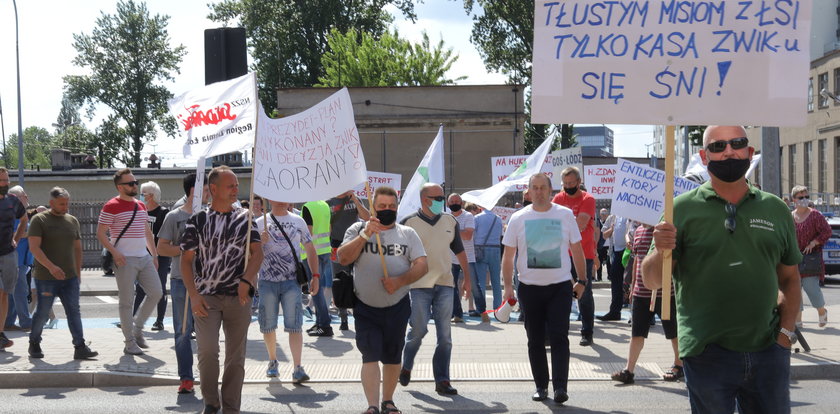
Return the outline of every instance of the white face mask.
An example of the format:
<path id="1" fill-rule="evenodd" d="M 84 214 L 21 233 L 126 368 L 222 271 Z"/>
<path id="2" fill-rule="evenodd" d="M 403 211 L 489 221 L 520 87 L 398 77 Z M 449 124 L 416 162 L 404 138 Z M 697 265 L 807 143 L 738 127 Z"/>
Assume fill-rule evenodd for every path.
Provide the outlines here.
<path id="1" fill-rule="evenodd" d="M 795 205 L 798 207 L 808 207 L 810 200 L 808 199 L 799 199 L 795 201 Z"/>

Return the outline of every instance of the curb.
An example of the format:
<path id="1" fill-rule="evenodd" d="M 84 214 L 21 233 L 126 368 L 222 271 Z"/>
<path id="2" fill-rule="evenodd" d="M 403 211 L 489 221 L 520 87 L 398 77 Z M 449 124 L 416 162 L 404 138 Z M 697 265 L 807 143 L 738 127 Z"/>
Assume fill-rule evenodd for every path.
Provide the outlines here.
<path id="1" fill-rule="evenodd" d="M 88 291 L 82 290 L 84 291 L 80 291 L 80 296 L 118 296 L 118 293 L 119 294 L 117 290 L 86 290 Z"/>
<path id="2" fill-rule="evenodd" d="M 85 371 L 28 371 L 0 372 L 0 389 L 45 388 L 65 388 L 71 386 L 76 388 L 167 386 L 174 386 L 180 383 L 178 378 L 172 376 L 153 374 L 107 371 L 83 370 Z M 790 372 L 791 380 L 821 380 L 834 379 L 840 376 L 840 363 L 830 362 L 792 364 Z M 491 381 L 522 382 L 531 382 L 533 379 L 515 378 L 473 378 L 468 380 L 458 380 L 462 382 L 484 382 Z M 308 383 L 318 384 L 341 383 L 360 383 L 362 380 L 313 380 Z M 251 379 L 246 379 L 245 384 L 258 384 L 283 383 L 287 382 L 274 379 L 257 380 Z M 569 381 L 577 382 L 582 381 L 613 381 L 608 378 L 602 379 L 582 379 L 570 378 Z M 196 384 L 200 383 L 196 377 Z"/>

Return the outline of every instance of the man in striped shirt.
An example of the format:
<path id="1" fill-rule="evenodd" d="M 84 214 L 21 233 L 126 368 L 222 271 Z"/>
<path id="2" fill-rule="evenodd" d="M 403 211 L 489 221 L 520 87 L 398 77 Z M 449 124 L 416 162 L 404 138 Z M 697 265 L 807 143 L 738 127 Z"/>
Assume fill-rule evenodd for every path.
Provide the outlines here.
<path id="1" fill-rule="evenodd" d="M 100 242 L 113 256 L 119 296 L 119 311 L 121 327 L 125 338 L 124 353 L 132 355 L 143 355 L 142 348 L 149 348 L 141 331 L 146 321 L 162 296 L 162 288 L 157 272 L 157 253 L 145 205 L 133 198 L 138 194 L 138 182 L 130 170 L 126 168 L 117 171 L 114 176 L 114 182 L 119 194 L 104 205 L 99 217 L 97 232 L 97 237 Z M 136 281 L 147 294 L 136 315 L 132 315 L 135 287 Z"/>

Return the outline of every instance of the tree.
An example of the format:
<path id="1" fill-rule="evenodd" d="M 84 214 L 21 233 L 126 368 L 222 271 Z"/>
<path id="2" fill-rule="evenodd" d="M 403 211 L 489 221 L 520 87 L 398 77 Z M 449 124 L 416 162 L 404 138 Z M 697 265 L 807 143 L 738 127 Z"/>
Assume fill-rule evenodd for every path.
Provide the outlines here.
<path id="1" fill-rule="evenodd" d="M 179 73 L 179 64 L 186 53 L 184 45 L 172 48 L 167 30 L 168 16 L 150 15 L 144 3 L 137 4 L 132 0 L 121 0 L 114 15 L 103 14 L 96 20 L 96 25 L 91 34 L 74 34 L 74 47 L 78 53 L 73 62 L 77 66 L 89 69 L 90 75 L 64 77 L 67 96 L 75 102 L 82 104 L 87 103 L 89 116 L 94 112 L 96 103 L 104 104 L 111 111 L 109 119 L 118 122 L 130 144 L 127 154 L 120 154 L 122 160 L 130 167 L 140 167 L 140 156 L 145 140 L 155 140 L 158 126 L 170 136 L 174 136 L 177 129 L 175 121 L 168 113 L 167 100 L 174 96 L 161 83 L 174 80 L 173 73 Z"/>
<path id="2" fill-rule="evenodd" d="M 265 107 L 270 109 L 276 107 L 276 89 L 282 87 L 307 87 L 316 85 L 324 74 L 321 58 L 328 50 L 327 37 L 333 28 L 344 34 L 351 29 L 370 34 L 377 38 L 384 33 L 392 18 L 383 8 L 387 5 L 395 5 L 407 18 L 415 19 L 413 0 L 224 0 L 210 6 L 211 10 L 208 19 L 226 24 L 237 23 L 246 29 L 250 52 L 254 62 L 252 69 L 257 72 L 261 99 Z"/>
<path id="3" fill-rule="evenodd" d="M 473 25 L 471 41 L 477 48 L 487 68 L 491 70 L 498 71 L 507 76 L 509 83 L 531 85 L 531 70 L 534 30 L 534 3 L 529 1 L 491 0 L 464 0 L 465 11 L 473 16 Z M 526 124 L 524 137 L 526 152 L 535 150 L 549 134 L 559 132 L 561 136 L 561 148 L 568 148 L 576 144 L 570 123 L 557 127 L 530 123 L 530 94 L 526 103 Z M 472 14 L 476 4 L 483 8 L 483 13 Z"/>
<path id="4" fill-rule="evenodd" d="M 454 80 L 446 78 L 446 73 L 458 58 L 451 49 L 444 49 L 443 39 L 432 49 L 427 33 L 423 32 L 423 41 L 419 44 L 413 44 L 407 40 L 400 38 L 397 31 L 387 31 L 378 39 L 365 32 L 359 33 L 352 29 L 343 34 L 334 28 L 327 39 L 329 50 L 322 58 L 321 62 L 325 72 L 316 86 L 334 87 L 349 86 L 410 86 L 454 84 L 456 80 L 466 79 L 465 75 Z"/>
<path id="5" fill-rule="evenodd" d="M 46 169 L 51 168 L 51 151 L 53 138 L 47 130 L 43 128 L 35 126 L 31 126 L 24 129 L 23 134 L 24 166 L 28 168 L 35 166 Z M 7 156 L 10 165 L 14 166 L 18 165 L 18 134 L 11 134 L 5 144 L 9 150 Z"/>

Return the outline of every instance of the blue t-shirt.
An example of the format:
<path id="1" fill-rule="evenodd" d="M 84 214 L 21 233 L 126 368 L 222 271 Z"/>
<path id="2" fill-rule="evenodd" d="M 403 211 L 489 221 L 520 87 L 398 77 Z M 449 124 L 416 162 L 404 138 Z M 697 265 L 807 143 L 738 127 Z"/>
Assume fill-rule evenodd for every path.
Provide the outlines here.
<path id="1" fill-rule="evenodd" d="M 473 237 L 473 242 L 475 246 L 500 246 L 503 225 L 501 218 L 490 211 L 485 210 L 475 216 L 475 229 Z"/>

